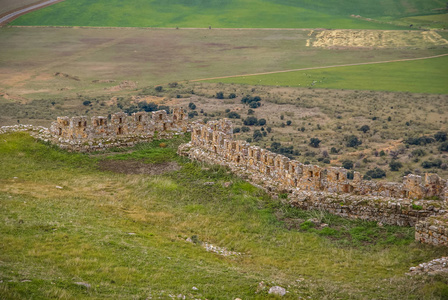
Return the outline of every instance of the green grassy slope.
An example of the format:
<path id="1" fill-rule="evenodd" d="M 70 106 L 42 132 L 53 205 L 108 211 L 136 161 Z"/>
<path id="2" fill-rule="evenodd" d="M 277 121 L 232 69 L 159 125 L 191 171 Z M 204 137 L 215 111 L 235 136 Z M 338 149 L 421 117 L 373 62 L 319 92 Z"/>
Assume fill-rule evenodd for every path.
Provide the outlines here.
<path id="1" fill-rule="evenodd" d="M 281 0 L 283 1 L 263 0 L 191 0 L 187 1 L 175 0 L 162 1 L 158 0 L 134 0 L 130 1 L 112 0 L 66 0 L 66 1 L 26 15 L 13 22 L 14 25 L 49 25 L 82 26 L 167 27 L 211 27 L 252 28 L 315 28 L 319 27 L 334 28 L 387 29 L 399 28 L 392 25 L 375 23 L 351 17 L 353 15 L 377 19 L 395 19 L 420 14 L 432 13 L 432 9 L 440 8 L 445 6 L 445 2 L 440 0 L 428 1 L 421 0 L 403 1 L 398 0 L 375 2 L 365 0 L 361 1 L 345 0 L 336 2 L 327 0 L 305 1 Z"/>
<path id="2" fill-rule="evenodd" d="M 119 155 L 118 159 L 138 159 L 143 154 L 160 162 L 164 151 L 165 161 L 176 161 L 184 167 L 180 171 L 157 176 L 117 174 L 96 170 L 97 159 L 79 154 L 70 154 L 37 142 L 25 134 L 12 134 L 0 136 L 0 237 L 0 299 L 47 299 L 52 298 L 75 299 L 108 299 L 167 298 L 181 294 L 188 299 L 266 299 L 268 287 L 275 285 L 284 286 L 290 292 L 284 299 L 295 299 L 309 296 L 313 299 L 330 299 L 385 298 L 390 299 L 417 298 L 438 299 L 447 288 L 445 278 L 413 279 L 404 275 L 410 266 L 444 255 L 447 250 L 413 243 L 413 229 L 389 226 L 379 227 L 374 223 L 350 221 L 320 213 L 302 212 L 271 199 L 264 193 L 218 167 L 204 167 L 172 156 L 180 140 L 168 141 L 168 147 L 161 150 L 157 142 L 137 147 L 135 153 Z M 200 245 L 186 242 L 186 237 L 191 237 L 239 252 L 242 256 L 228 257 L 205 251 Z M 331 226 L 325 231 L 314 230 L 309 222 L 297 229 L 288 230 L 283 221 L 305 220 L 311 217 L 321 218 Z M 256 290 L 262 280 L 266 288 Z M 76 282 L 88 283 L 91 287 L 80 286 Z M 232 184 L 227 188 L 223 186 L 226 181 Z"/>
<path id="3" fill-rule="evenodd" d="M 444 94 L 448 93 L 448 74 L 446 71 L 448 68 L 448 56 L 423 60 L 366 65 L 330 68 L 272 74 L 229 78 L 213 80 L 207 82 L 215 82 L 243 84 L 312 87 L 338 89 L 368 90 L 391 91 L 405 91 L 417 93 L 435 93 Z"/>

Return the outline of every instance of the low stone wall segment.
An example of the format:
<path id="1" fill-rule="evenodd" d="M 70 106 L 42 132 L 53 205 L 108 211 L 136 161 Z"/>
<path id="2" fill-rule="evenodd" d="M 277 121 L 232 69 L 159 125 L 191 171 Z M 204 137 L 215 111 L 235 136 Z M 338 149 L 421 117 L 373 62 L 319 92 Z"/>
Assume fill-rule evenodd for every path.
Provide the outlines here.
<path id="1" fill-rule="evenodd" d="M 318 209 L 327 211 L 333 214 L 348 218 L 380 222 L 386 224 L 404 226 L 413 226 L 433 217 L 447 216 L 448 190 L 448 182 L 435 174 L 427 174 L 423 177 L 411 174 L 405 177 L 402 183 L 382 182 L 363 180 L 360 173 L 355 172 L 353 180 L 347 180 L 347 170 L 336 167 L 323 168 L 315 165 L 305 165 L 299 162 L 242 141 L 233 140 L 232 122 L 226 119 L 216 121 L 212 121 L 205 124 L 200 121 L 191 123 L 191 141 L 179 147 L 178 154 L 189 157 L 194 160 L 226 166 L 239 176 L 246 179 L 272 193 L 286 195 L 290 204 L 301 209 Z M 447 232 L 438 233 L 442 236 L 447 237 Z M 431 242 L 431 240 L 422 240 L 422 242 Z M 429 198 L 438 200 L 425 200 Z"/>

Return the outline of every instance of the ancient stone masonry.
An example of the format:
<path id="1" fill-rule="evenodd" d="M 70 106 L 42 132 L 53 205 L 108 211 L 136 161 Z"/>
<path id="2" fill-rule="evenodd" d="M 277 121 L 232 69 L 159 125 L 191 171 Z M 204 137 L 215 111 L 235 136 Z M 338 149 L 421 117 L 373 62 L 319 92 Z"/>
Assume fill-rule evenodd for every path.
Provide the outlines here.
<path id="1" fill-rule="evenodd" d="M 179 134 L 187 131 L 188 124 L 186 115 L 183 109 L 174 109 L 173 114 L 169 114 L 164 110 L 156 111 L 149 114 L 145 112 L 138 112 L 130 116 L 122 112 L 111 115 L 110 119 L 106 117 L 96 116 L 92 117 L 90 123 L 85 116 L 67 118 L 69 117 L 58 117 L 57 121 L 51 124 L 50 131 L 54 143 L 58 144 L 61 148 L 73 151 L 97 151 L 112 147 L 132 146 L 138 142 L 151 141 L 157 133 L 157 138 L 170 138 L 175 134 Z"/>
<path id="2" fill-rule="evenodd" d="M 431 244 L 438 245 L 448 246 L 448 214 L 441 216 L 429 217 L 425 219 L 418 222 L 415 227 L 415 237 L 418 241 Z"/>
<path id="3" fill-rule="evenodd" d="M 350 218 L 356 218 L 403 226 L 413 226 L 419 221 L 431 216 L 445 215 L 448 202 L 448 182 L 435 174 L 427 174 L 423 177 L 411 174 L 405 177 L 402 183 L 382 182 L 363 180 L 360 173 L 354 172 L 353 180 L 347 179 L 347 169 L 335 167 L 324 168 L 313 165 L 305 165 L 299 162 L 242 141 L 233 140 L 232 123 L 228 120 L 224 119 L 203 124 L 200 120 L 191 124 L 191 142 L 180 146 L 177 153 L 197 160 L 230 167 L 232 171 L 271 192 L 279 194 L 286 194 L 290 204 L 303 209 L 322 209 L 334 214 Z"/>

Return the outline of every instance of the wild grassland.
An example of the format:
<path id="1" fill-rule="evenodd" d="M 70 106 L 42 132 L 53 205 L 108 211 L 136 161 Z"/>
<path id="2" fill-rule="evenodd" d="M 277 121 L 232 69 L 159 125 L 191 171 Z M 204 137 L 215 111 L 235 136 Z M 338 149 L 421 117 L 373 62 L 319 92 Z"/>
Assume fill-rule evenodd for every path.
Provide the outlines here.
<path id="1" fill-rule="evenodd" d="M 299 296 L 323 299 L 343 298 L 438 299 L 447 292 L 446 278 L 410 278 L 404 275 L 410 266 L 447 254 L 446 249 L 422 245 L 412 241 L 413 229 L 386 226 L 381 228 L 373 223 L 345 220 L 318 212 L 301 212 L 270 198 L 264 193 L 228 173 L 226 169 L 199 165 L 171 156 L 178 142 L 172 142 L 165 148 L 166 160 L 175 160 L 184 167 L 180 171 L 159 176 L 127 175 L 97 171 L 96 166 L 97 157 L 67 153 L 35 141 L 24 134 L 1 135 L 0 144 L 0 162 L 2 166 L 0 177 L 0 231 L 3 241 L 0 245 L 0 295 L 2 299 L 55 298 L 61 299 L 170 297 L 182 294 L 188 298 L 226 299 L 240 297 L 246 299 L 268 299 L 267 288 L 256 290 L 262 280 L 266 286 L 281 285 L 288 289 L 287 299 L 295 299 Z M 184 240 L 194 235 L 200 240 L 243 253 L 235 257 L 225 257 L 205 251 L 202 247 Z M 310 217 L 321 218 L 334 230 L 326 232 L 311 229 L 307 224 L 287 230 L 287 225 L 294 221 L 298 224 Z M 147 157 L 151 157 L 151 146 L 144 146 Z M 90 289 L 75 283 L 89 283 Z M 140 149 L 128 156 L 133 160 Z M 223 185 L 226 181 L 232 184 L 227 189 Z M 159 149 L 152 149 L 159 156 Z M 214 181 L 214 185 L 203 184 Z"/>
<path id="2" fill-rule="evenodd" d="M 414 61 L 396 62 L 380 64 L 329 68 L 262 75 L 227 78 L 212 80 L 207 81 L 212 82 L 259 85 L 314 87 L 336 89 L 367 90 L 386 91 L 399 91 L 415 93 L 423 93 L 448 94 L 448 89 L 447 85 L 448 79 L 448 74 L 446 71 L 448 67 L 448 56 Z"/>
<path id="3" fill-rule="evenodd" d="M 343 28 L 376 29 L 395 29 L 401 27 L 384 22 L 368 21 L 364 18 L 384 19 L 388 21 L 417 14 L 432 14 L 434 9 L 446 7 L 442 0 L 431 1 L 415 0 L 404 3 L 400 1 L 386 1 L 379 3 L 373 3 L 369 1 L 358 1 L 355 6 L 351 0 L 344 0 L 337 3 L 328 0 L 310 1 L 263 1 L 259 0 L 193 1 L 187 2 L 178 0 L 162 1 L 150 0 L 152 1 L 136 0 L 123 2 L 118 0 L 107 1 L 103 0 L 92 1 L 84 0 L 68 0 L 47 8 L 27 14 L 12 23 L 14 25 L 103 26 L 118 27 L 170 27 L 229 28 Z M 362 15 L 363 19 L 351 17 L 351 15 Z"/>

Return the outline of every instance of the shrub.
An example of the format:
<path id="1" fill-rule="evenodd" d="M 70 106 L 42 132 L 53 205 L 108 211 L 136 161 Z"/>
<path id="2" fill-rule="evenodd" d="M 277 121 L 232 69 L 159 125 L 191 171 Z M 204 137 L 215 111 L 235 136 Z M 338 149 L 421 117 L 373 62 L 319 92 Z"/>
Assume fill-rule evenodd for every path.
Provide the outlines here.
<path id="1" fill-rule="evenodd" d="M 163 87 L 161 86 L 156 86 L 155 89 L 156 92 L 161 92 L 163 89 Z"/>
<path id="2" fill-rule="evenodd" d="M 236 98 L 236 94 L 234 93 L 230 93 L 229 95 L 229 99 L 233 99 Z"/>
<path id="3" fill-rule="evenodd" d="M 251 109 L 248 109 L 248 113 L 246 114 L 250 115 L 254 114 L 255 111 Z"/>
<path id="4" fill-rule="evenodd" d="M 319 147 L 319 145 L 321 141 L 320 139 L 316 138 L 311 138 L 310 141 L 309 145 L 315 148 Z"/>
<path id="5" fill-rule="evenodd" d="M 83 101 L 83 105 L 86 106 L 90 105 L 91 103 L 92 102 L 88 100 L 84 100 L 86 101 Z"/>
<path id="6" fill-rule="evenodd" d="M 354 176 L 354 171 L 351 171 L 347 172 L 347 179 L 353 180 Z"/>
<path id="7" fill-rule="evenodd" d="M 439 150 L 442 151 L 448 151 L 448 140 L 447 142 L 443 142 L 439 147 Z"/>
<path id="8" fill-rule="evenodd" d="M 352 169 L 354 165 L 353 161 L 349 160 L 344 160 L 342 163 L 342 167 L 349 170 L 350 169 Z"/>
<path id="9" fill-rule="evenodd" d="M 259 119 L 257 123 L 258 123 L 259 126 L 264 126 L 266 124 L 266 120 L 262 118 L 263 119 Z"/>
<path id="10" fill-rule="evenodd" d="M 238 113 L 234 112 L 229 112 L 227 115 L 228 118 L 237 119 L 241 118 L 240 117 L 240 115 Z"/>
<path id="11" fill-rule="evenodd" d="M 416 149 L 411 152 L 413 156 L 421 157 L 422 156 L 426 155 L 425 151 L 422 149 Z"/>
<path id="12" fill-rule="evenodd" d="M 198 112 L 196 111 L 191 111 L 193 112 L 188 113 L 188 118 L 191 119 L 195 117 L 196 116 L 198 116 Z"/>
<path id="13" fill-rule="evenodd" d="M 368 176 L 372 178 L 381 178 L 386 177 L 386 172 L 383 170 L 377 167 L 375 169 L 367 171 L 366 174 Z"/>
<path id="14" fill-rule="evenodd" d="M 368 132 L 370 129 L 371 128 L 367 125 L 364 125 L 358 130 L 361 131 L 364 133 Z"/>
<path id="15" fill-rule="evenodd" d="M 424 145 L 429 144 L 434 142 L 434 139 L 430 137 L 425 136 L 421 136 L 423 137 L 413 138 L 412 137 L 405 140 L 404 142 L 409 145 Z"/>
<path id="16" fill-rule="evenodd" d="M 178 86 L 178 83 L 176 82 L 172 82 L 167 85 L 171 88 L 174 88 Z"/>
<path id="17" fill-rule="evenodd" d="M 346 145 L 348 147 L 357 147 L 357 146 L 362 144 L 362 141 L 357 137 L 354 135 L 350 135 L 345 137 Z"/>
<path id="18" fill-rule="evenodd" d="M 244 121 L 244 125 L 252 126 L 257 124 L 258 123 L 258 119 L 256 117 L 251 116 L 247 117 Z"/>
<path id="19" fill-rule="evenodd" d="M 217 92 L 215 97 L 218 99 L 224 99 L 224 95 L 223 92 L 219 91 L 221 92 Z"/>
<path id="20" fill-rule="evenodd" d="M 246 126 L 242 126 L 244 127 L 241 127 L 242 132 L 246 132 L 250 131 L 250 128 Z"/>
<path id="21" fill-rule="evenodd" d="M 260 130 L 255 130 L 253 134 L 253 136 L 252 136 L 254 141 L 258 141 L 262 139 L 263 137 L 263 136 Z"/>
<path id="22" fill-rule="evenodd" d="M 233 133 L 238 133 L 242 130 L 241 129 L 240 127 L 236 127 L 233 129 Z"/>
<path id="23" fill-rule="evenodd" d="M 290 121 L 289 119 L 286 123 L 287 126 L 290 126 L 292 123 L 291 119 Z"/>
<path id="24" fill-rule="evenodd" d="M 443 142 L 447 140 L 447 133 L 445 132 L 437 132 L 434 136 L 435 140 L 439 142 Z"/>
<path id="25" fill-rule="evenodd" d="M 272 129 L 271 127 L 267 127 L 266 130 L 268 133 L 271 133 Z"/>
<path id="26" fill-rule="evenodd" d="M 389 164 L 390 170 L 393 171 L 400 171 L 398 170 L 402 167 L 402 163 L 398 161 L 394 160 L 392 160 Z"/>
<path id="27" fill-rule="evenodd" d="M 188 106 L 191 110 L 195 110 L 196 109 L 196 105 L 192 102 L 190 102 Z"/>
<path id="28" fill-rule="evenodd" d="M 330 153 L 332 154 L 336 154 L 340 151 L 338 150 L 334 147 L 333 146 L 330 150 Z"/>

